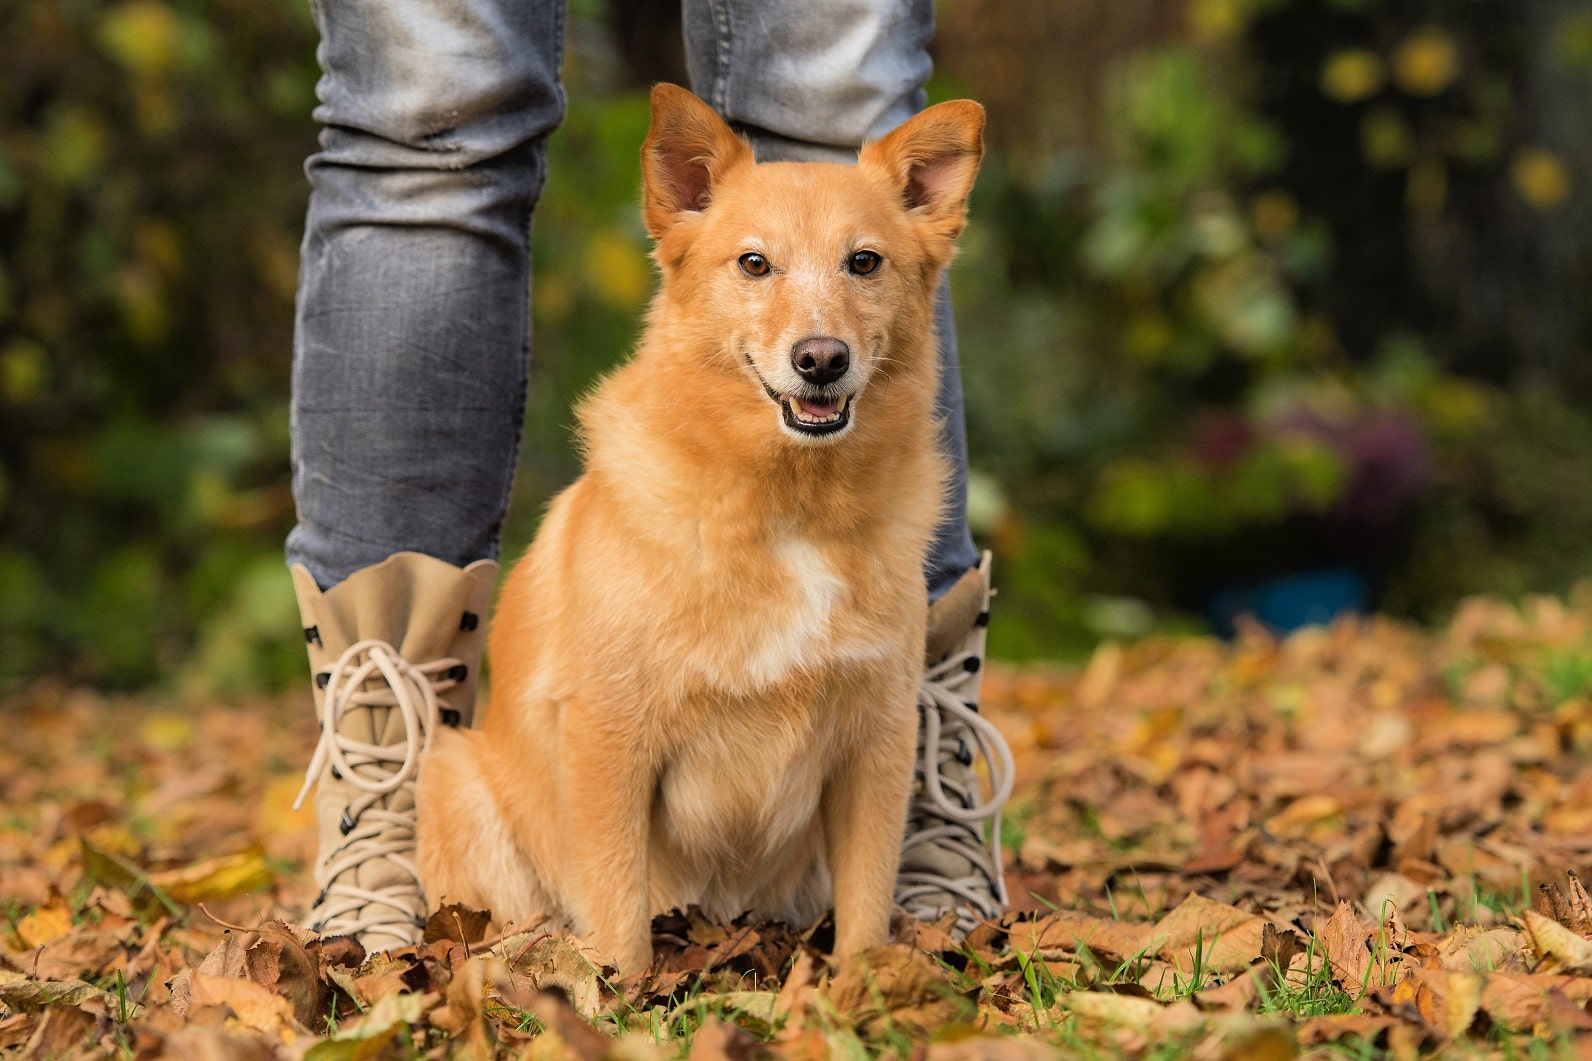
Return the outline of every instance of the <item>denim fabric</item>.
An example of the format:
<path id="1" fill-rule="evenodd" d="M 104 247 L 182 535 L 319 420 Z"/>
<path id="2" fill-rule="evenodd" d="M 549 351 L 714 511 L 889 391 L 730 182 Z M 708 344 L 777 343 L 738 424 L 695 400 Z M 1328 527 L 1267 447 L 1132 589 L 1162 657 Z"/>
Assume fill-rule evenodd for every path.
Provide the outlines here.
<path id="1" fill-rule="evenodd" d="M 299 521 L 287 541 L 288 562 L 305 564 L 324 589 L 398 551 L 419 551 L 460 566 L 497 555 L 499 529 L 508 504 L 524 411 L 528 357 L 529 223 L 544 180 L 546 138 L 562 118 L 563 3 L 540 0 L 317 0 L 320 149 L 306 164 L 312 188 L 303 246 L 294 345 L 292 421 L 293 481 Z M 757 0 L 688 0 L 683 15 L 695 89 L 751 137 L 761 158 L 853 158 L 860 140 L 886 132 L 922 106 L 933 6 L 926 0 L 764 2 Z M 950 505 L 928 565 L 931 598 L 978 561 L 965 524 L 966 466 L 955 336 L 948 295 L 942 288 L 939 308 L 944 442 L 957 467 Z"/>

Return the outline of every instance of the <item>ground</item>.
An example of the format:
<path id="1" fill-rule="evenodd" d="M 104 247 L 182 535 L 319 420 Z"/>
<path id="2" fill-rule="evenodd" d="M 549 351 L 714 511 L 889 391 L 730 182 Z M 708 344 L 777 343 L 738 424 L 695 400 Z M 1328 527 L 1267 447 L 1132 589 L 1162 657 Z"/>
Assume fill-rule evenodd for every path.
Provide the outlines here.
<path id="1" fill-rule="evenodd" d="M 0 709 L 0 1053 L 9 1056 L 712 1058 L 896 1055 L 936 1058 L 1592 1055 L 1592 907 L 1575 873 L 1592 863 L 1592 594 L 1565 600 L 1471 601 L 1439 632 L 1384 619 L 1348 621 L 1277 640 L 1252 630 L 1231 643 L 1191 638 L 1102 646 L 1083 668 L 989 667 L 983 707 L 1012 740 L 1020 779 L 1002 829 L 1014 912 L 957 945 L 937 926 L 904 926 L 899 942 L 837 969 L 824 964 L 823 933 L 770 924 L 711 925 L 690 911 L 655 923 L 659 964 L 647 975 L 622 981 L 580 943 L 454 909 L 435 916 L 421 948 L 368 958 L 347 941 L 321 940 L 296 925 L 310 898 L 311 821 L 291 808 L 315 735 L 308 699 L 205 705 L 114 699 L 41 681 Z"/>

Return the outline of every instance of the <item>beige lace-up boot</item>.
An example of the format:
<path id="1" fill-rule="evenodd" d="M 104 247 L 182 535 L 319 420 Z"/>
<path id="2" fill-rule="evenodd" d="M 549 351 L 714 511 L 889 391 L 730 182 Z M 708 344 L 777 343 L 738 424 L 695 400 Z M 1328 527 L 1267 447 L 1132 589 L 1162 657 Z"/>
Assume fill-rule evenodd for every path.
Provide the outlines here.
<path id="1" fill-rule="evenodd" d="M 478 670 L 497 565 L 483 560 L 463 569 L 419 553 L 402 553 L 356 573 L 324 593 L 304 566 L 292 568 L 316 690 L 321 735 L 295 808 L 314 784 L 319 843 L 315 877 L 320 890 L 307 922 L 320 934 L 356 936 L 369 953 L 419 943 L 428 910 L 415 865 L 415 784 L 420 759 L 437 725 L 468 725 L 472 717 Z"/>
<path id="2" fill-rule="evenodd" d="M 1000 813 L 1013 785 L 1013 757 L 1002 735 L 977 710 L 989 613 L 991 556 L 986 551 L 978 568 L 969 571 L 930 608 L 925 669 L 918 693 L 919 726 L 917 762 L 896 890 L 896 902 L 912 917 L 929 922 L 955 910 L 957 936 L 965 935 L 983 919 L 998 918 L 1007 902 L 1000 851 Z M 974 763 L 980 758 L 986 762 L 990 792 L 986 797 Z"/>

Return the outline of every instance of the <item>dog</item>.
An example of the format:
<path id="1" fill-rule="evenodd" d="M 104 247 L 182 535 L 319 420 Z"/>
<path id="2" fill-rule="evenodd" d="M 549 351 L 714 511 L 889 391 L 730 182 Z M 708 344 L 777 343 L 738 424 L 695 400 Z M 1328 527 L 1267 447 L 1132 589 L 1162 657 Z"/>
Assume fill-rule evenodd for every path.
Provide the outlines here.
<path id="1" fill-rule="evenodd" d="M 856 164 L 755 162 L 750 147 L 703 102 L 677 86 L 658 85 L 642 153 L 643 216 L 662 278 L 634 357 L 604 379 L 578 408 L 584 474 L 553 501 L 533 546 L 504 581 L 488 643 L 493 687 L 481 729 L 439 730 L 421 768 L 417 858 L 428 897 L 491 910 L 501 920 L 546 914 L 633 974 L 650 964 L 652 915 L 696 903 L 710 918 L 754 914 L 810 925 L 833 906 L 837 958 L 886 943 L 915 755 L 916 695 L 925 645 L 924 555 L 941 510 L 946 466 L 937 446 L 934 296 L 961 229 L 982 152 L 983 108 L 968 100 L 934 105 L 861 150 Z"/>

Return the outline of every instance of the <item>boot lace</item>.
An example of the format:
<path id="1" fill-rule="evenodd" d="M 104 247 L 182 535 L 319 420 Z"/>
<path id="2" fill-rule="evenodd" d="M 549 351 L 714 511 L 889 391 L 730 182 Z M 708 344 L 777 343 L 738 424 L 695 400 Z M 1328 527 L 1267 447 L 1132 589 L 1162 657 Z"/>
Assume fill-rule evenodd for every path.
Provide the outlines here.
<path id="1" fill-rule="evenodd" d="M 367 934 L 393 937 L 399 947 L 416 942 L 427 909 L 415 860 L 415 815 L 411 801 L 407 810 L 388 810 L 389 797 L 401 790 L 413 791 L 419 764 L 440 717 L 439 695 L 459 683 L 448 674 L 461 662 L 450 657 L 418 665 L 403 658 L 388 642 L 366 639 L 350 646 L 331 668 L 321 701 L 321 735 L 295 803 L 296 810 L 327 766 L 356 793 L 342 813 L 343 843 L 325 855 L 317 866 L 316 880 L 320 893 L 311 912 L 311 926 L 322 934 L 359 936 L 369 944 Z M 405 729 L 402 742 L 384 745 L 357 740 L 339 730 L 350 713 L 381 708 L 397 711 Z M 380 858 L 401 871 L 404 880 L 375 889 L 352 884 L 357 868 Z"/>
<path id="2" fill-rule="evenodd" d="M 919 920 L 933 920 L 952 908 L 957 911 L 956 931 L 965 936 L 982 919 L 998 918 L 1007 902 L 1000 847 L 1000 812 L 1014 785 L 1014 763 L 1008 746 L 996 727 L 976 711 L 970 701 L 977 687 L 978 653 L 962 649 L 926 671 L 918 691 L 919 733 L 914 794 L 902 847 L 903 855 L 929 847 L 935 851 L 928 866 L 923 859 L 904 858 L 895 898 L 908 914 Z M 980 782 L 974 770 L 975 755 L 986 761 L 992 790 L 988 798 L 980 798 Z M 942 870 L 945 865 L 965 867 L 965 872 L 952 874 Z"/>

